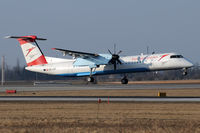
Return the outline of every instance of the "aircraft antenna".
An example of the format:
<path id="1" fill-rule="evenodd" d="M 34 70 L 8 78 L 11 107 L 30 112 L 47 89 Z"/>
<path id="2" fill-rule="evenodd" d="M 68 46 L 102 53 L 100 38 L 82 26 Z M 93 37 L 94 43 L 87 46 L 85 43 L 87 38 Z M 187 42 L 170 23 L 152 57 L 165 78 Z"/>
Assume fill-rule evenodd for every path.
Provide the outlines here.
<path id="1" fill-rule="evenodd" d="M 147 54 L 149 54 L 149 46 L 147 46 Z"/>

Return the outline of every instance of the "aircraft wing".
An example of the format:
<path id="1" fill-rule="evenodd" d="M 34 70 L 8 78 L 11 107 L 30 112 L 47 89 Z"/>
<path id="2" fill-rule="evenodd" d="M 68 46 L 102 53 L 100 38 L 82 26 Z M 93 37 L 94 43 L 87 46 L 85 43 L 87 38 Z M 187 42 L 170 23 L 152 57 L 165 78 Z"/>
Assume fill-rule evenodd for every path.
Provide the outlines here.
<path id="1" fill-rule="evenodd" d="M 68 50 L 57 48 L 53 48 L 51 49 L 56 50 L 62 52 L 64 56 L 67 55 L 69 55 L 75 57 L 75 58 L 80 57 L 84 58 L 91 57 L 96 57 L 100 55 L 93 53 L 89 53 L 76 51 Z"/>
<path id="2" fill-rule="evenodd" d="M 56 50 L 62 52 L 64 56 L 67 55 L 73 56 L 75 59 L 76 57 L 76 59 L 73 65 L 76 66 L 89 66 L 91 68 L 98 67 L 96 66 L 103 65 L 107 65 L 112 57 L 112 55 L 108 54 L 101 54 L 89 53 L 76 51 L 61 49 L 57 48 L 53 48 L 51 49 Z"/>

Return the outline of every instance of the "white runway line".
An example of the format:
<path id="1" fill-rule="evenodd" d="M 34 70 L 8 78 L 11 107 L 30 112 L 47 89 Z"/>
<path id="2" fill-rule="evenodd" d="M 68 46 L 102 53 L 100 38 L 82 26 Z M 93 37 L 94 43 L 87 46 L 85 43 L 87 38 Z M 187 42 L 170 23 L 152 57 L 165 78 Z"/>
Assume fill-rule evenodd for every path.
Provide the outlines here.
<path id="1" fill-rule="evenodd" d="M 15 96 L 1 96 L 0 99 L 0 101 L 14 101 L 12 102 L 19 101 L 29 102 L 32 101 L 45 101 L 49 102 L 54 101 L 58 101 L 63 102 L 61 101 L 76 102 L 98 102 L 98 99 L 100 98 L 102 102 L 107 102 L 108 100 L 108 98 L 102 97 L 104 98 L 99 97 L 90 97 L 88 96 L 82 97 L 74 96 L 76 97 L 70 96 L 72 97 L 61 96 L 57 97 L 51 96 Z M 109 97 L 109 102 L 200 102 L 200 97 L 179 97 L 181 98 L 175 97 L 176 98 L 170 97 L 163 98 L 155 97 L 146 97 L 148 98 L 142 97 Z"/>

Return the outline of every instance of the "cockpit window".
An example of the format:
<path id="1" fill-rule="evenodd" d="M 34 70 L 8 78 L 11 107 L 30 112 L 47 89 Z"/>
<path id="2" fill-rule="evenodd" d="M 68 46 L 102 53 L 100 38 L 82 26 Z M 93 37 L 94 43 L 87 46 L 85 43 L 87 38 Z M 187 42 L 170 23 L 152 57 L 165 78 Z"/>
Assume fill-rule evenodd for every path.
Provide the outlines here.
<path id="1" fill-rule="evenodd" d="M 171 55 L 170 58 L 183 58 L 183 56 L 181 55 Z"/>

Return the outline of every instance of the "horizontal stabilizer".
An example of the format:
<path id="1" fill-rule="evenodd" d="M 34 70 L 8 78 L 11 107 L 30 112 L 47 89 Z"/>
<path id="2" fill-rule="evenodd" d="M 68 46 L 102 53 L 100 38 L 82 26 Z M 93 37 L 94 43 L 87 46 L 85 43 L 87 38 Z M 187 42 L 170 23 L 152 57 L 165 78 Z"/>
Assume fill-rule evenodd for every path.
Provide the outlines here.
<path id="1" fill-rule="evenodd" d="M 27 39 L 40 40 L 46 40 L 48 39 L 41 38 L 37 38 L 37 36 L 32 35 L 30 36 L 7 36 L 4 38 L 8 38 L 21 39 Z"/>

